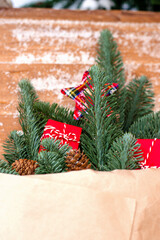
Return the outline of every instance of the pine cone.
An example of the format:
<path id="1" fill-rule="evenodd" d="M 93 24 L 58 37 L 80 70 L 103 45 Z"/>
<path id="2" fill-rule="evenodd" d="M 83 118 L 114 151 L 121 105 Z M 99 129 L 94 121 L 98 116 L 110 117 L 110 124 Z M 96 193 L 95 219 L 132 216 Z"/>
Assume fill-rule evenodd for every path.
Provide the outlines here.
<path id="1" fill-rule="evenodd" d="M 21 175 L 31 175 L 35 173 L 35 169 L 39 166 L 37 163 L 38 162 L 34 160 L 22 159 L 18 159 L 20 160 L 16 160 L 13 164 L 12 162 L 12 169 L 15 169 L 17 173 L 18 172 Z"/>
<path id="2" fill-rule="evenodd" d="M 70 150 L 71 151 L 67 153 L 66 159 L 67 171 L 81 170 L 85 169 L 89 169 L 91 168 L 91 164 L 88 164 L 89 159 L 87 157 L 84 153 L 81 153 L 80 149 L 76 150 L 72 150 L 74 149 Z"/>

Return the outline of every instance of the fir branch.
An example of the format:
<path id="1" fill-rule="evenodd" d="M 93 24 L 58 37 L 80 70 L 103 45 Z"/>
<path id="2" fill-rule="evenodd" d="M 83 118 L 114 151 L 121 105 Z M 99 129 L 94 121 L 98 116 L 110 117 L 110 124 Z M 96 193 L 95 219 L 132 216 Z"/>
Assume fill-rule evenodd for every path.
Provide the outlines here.
<path id="1" fill-rule="evenodd" d="M 111 145 L 111 144 L 114 139 L 122 134 L 121 130 L 116 117 L 117 112 L 113 110 L 117 104 L 114 94 L 110 96 L 106 96 L 107 92 L 108 84 L 106 84 L 107 80 L 106 80 L 104 72 L 102 72 L 98 66 L 93 66 L 90 71 L 90 76 L 91 74 L 92 81 L 88 79 L 88 80 L 92 86 L 93 90 L 89 87 L 84 92 L 86 100 L 86 110 L 82 112 L 83 115 L 86 122 L 85 129 L 85 133 L 81 137 L 81 145 L 85 153 L 89 158 L 91 162 L 94 169 L 102 170 L 105 161 L 106 153 Z M 111 111 L 112 108 L 112 113 Z"/>
<path id="2" fill-rule="evenodd" d="M 135 122 L 133 123 L 129 129 L 129 133 L 130 131 L 136 138 L 143 139 L 149 139 L 160 138 L 160 112 L 156 112 L 158 113 L 152 113 L 144 116 L 140 118 Z"/>
<path id="3" fill-rule="evenodd" d="M 19 100 L 19 105 L 18 110 L 20 115 L 19 119 L 23 132 L 25 141 L 26 149 L 27 154 L 29 159 L 36 160 L 39 148 L 40 142 L 40 138 L 42 134 L 44 126 L 44 122 L 40 121 L 39 117 L 35 115 L 34 110 L 34 106 L 33 108 L 34 103 L 38 101 L 38 97 L 33 86 L 32 85 L 28 80 L 22 80 L 19 84 L 20 89 Z"/>
<path id="4" fill-rule="evenodd" d="M 151 88 L 152 88 L 152 84 L 149 81 L 145 76 L 143 76 L 139 79 L 133 79 L 133 81 L 128 84 L 126 88 L 126 95 L 127 95 L 125 108 L 124 117 L 123 129 L 124 131 L 128 131 L 129 127 L 133 124 L 133 122 L 137 120 L 138 118 L 153 112 L 152 110 L 154 105 L 154 94 Z"/>
<path id="5" fill-rule="evenodd" d="M 64 158 L 60 158 L 58 154 L 53 152 L 49 152 L 43 151 L 44 152 L 40 152 L 40 154 L 38 156 L 38 162 L 40 166 L 35 170 L 35 174 L 42 174 L 55 173 L 59 173 L 64 171 L 64 168 L 62 167 L 64 163 Z"/>
<path id="6" fill-rule="evenodd" d="M 78 126 L 82 126 L 83 124 L 83 120 L 77 121 L 73 119 L 73 111 L 69 110 L 69 109 L 62 106 L 60 106 L 56 103 L 53 103 L 51 106 L 49 102 L 48 102 L 39 101 L 34 103 L 34 110 L 36 113 L 36 115 L 40 117 L 42 121 L 43 121 L 47 122 L 49 118 L 50 119 L 55 120 L 55 121 L 64 122 L 71 125 Z"/>
<path id="7" fill-rule="evenodd" d="M 103 30 L 101 33 L 99 40 L 99 47 L 97 53 L 98 53 L 97 60 L 96 60 L 99 65 L 105 72 L 105 74 L 108 78 L 110 83 L 117 83 L 119 84 L 119 88 L 123 87 L 124 83 L 125 83 L 124 68 L 122 58 L 118 49 L 117 43 L 113 40 L 113 37 L 110 31 L 108 30 Z"/>
<path id="8" fill-rule="evenodd" d="M 4 161 L 0 159 L 0 173 L 4 173 L 9 174 L 20 175 L 13 169 L 12 169 L 11 165 L 7 162 Z"/>
<path id="9" fill-rule="evenodd" d="M 17 131 L 12 131 L 6 140 L 3 145 L 3 148 L 5 153 L 3 155 L 6 160 L 11 164 L 16 160 L 20 159 L 21 158 L 28 158 L 28 155 L 26 149 L 26 144 L 23 133 L 21 136 Z"/>
<path id="10" fill-rule="evenodd" d="M 131 133 L 126 133 L 121 137 L 116 139 L 113 143 L 106 156 L 107 160 L 106 165 L 107 165 L 106 169 L 110 170 L 119 169 L 127 169 L 131 170 L 132 169 L 136 169 L 140 168 L 139 164 L 140 163 L 138 162 L 143 160 L 143 154 L 141 150 L 140 149 L 140 145 L 136 143 L 136 139 L 134 137 Z"/>
<path id="11" fill-rule="evenodd" d="M 47 150 L 45 151 L 56 152 L 58 154 L 59 154 L 60 157 L 62 157 L 72 148 L 67 144 L 63 144 L 65 145 L 60 144 L 60 140 L 51 139 L 49 138 L 45 138 L 47 139 L 43 139 L 41 143 L 41 145 Z"/>
<path id="12" fill-rule="evenodd" d="M 38 157 L 37 161 L 39 165 L 39 166 L 35 171 L 36 174 L 40 174 L 55 173 L 64 172 L 66 167 L 65 163 L 65 159 L 67 152 L 71 149 L 67 144 L 61 145 L 59 140 L 56 140 L 48 138 L 43 140 L 42 141 L 42 145 L 45 149 L 45 151 L 41 151 L 38 155 Z"/>

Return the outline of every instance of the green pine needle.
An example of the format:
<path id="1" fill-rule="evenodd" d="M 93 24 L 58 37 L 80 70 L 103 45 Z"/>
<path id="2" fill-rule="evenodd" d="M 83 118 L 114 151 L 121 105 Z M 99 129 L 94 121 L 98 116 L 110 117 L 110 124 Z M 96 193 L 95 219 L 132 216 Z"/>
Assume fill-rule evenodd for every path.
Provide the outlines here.
<path id="1" fill-rule="evenodd" d="M 19 114 L 19 120 L 22 130 L 22 135 L 16 131 L 12 131 L 4 144 L 4 156 L 8 163 L 0 160 L 0 172 L 18 174 L 11 168 L 11 164 L 16 160 L 23 158 L 30 159 L 38 161 L 39 166 L 36 170 L 36 174 L 56 173 L 66 171 L 65 157 L 70 148 L 68 145 L 60 146 L 60 142 L 52 139 L 44 139 L 41 143 L 45 149 L 38 154 L 40 144 L 40 140 L 46 123 L 48 119 L 52 119 L 56 121 L 63 122 L 72 125 L 82 127 L 81 141 L 80 146 L 90 160 L 93 169 L 98 170 L 131 169 L 135 169 L 139 168 L 139 163 L 142 159 L 142 153 L 140 150 L 135 138 L 160 138 L 160 113 L 153 114 L 154 98 L 151 84 L 145 76 L 134 80 L 125 86 L 124 69 L 122 59 L 112 35 L 108 30 L 104 30 L 101 34 L 99 41 L 98 57 L 97 58 L 98 66 L 94 66 L 89 70 L 92 80 L 88 79 L 93 89 L 88 86 L 84 93 L 86 98 L 85 111 L 82 111 L 83 118 L 79 121 L 73 120 L 73 112 L 66 108 L 62 107 L 55 103 L 51 104 L 39 101 L 38 97 L 34 88 L 28 80 L 22 80 L 19 84 L 19 104 L 18 108 Z M 107 87 L 112 83 L 118 83 L 119 87 L 117 91 L 110 96 L 106 96 L 107 92 Z M 123 135 L 123 132 L 131 131 Z"/>
<path id="2" fill-rule="evenodd" d="M 67 152 L 71 149 L 67 144 L 61 145 L 59 140 L 56 140 L 48 138 L 43 140 L 42 141 L 41 145 L 46 149 L 38 154 L 38 158 L 37 161 L 39 165 L 39 166 L 35 171 L 36 174 L 40 174 L 55 173 L 64 172 L 66 167 L 65 163 L 65 159 Z"/>
<path id="3" fill-rule="evenodd" d="M 117 83 L 119 84 L 119 88 L 123 87 L 124 83 L 125 83 L 124 68 L 122 58 L 118 49 L 117 43 L 115 42 L 111 33 L 109 30 L 103 30 L 101 33 L 99 40 L 99 45 L 97 58 L 97 62 L 101 68 L 105 71 L 105 74 L 108 78 L 108 82 L 111 83 Z"/>
<path id="4" fill-rule="evenodd" d="M 53 152 L 49 152 L 43 151 L 45 152 L 41 152 L 38 156 L 38 162 L 40 166 L 35 170 L 35 174 L 44 174 L 55 173 L 59 173 L 64 171 L 64 166 L 63 168 L 64 162 L 64 158 L 60 158 L 58 154 Z"/>
<path id="5" fill-rule="evenodd" d="M 50 119 L 55 120 L 55 121 L 64 122 L 71 125 L 78 126 L 82 126 L 83 124 L 83 120 L 81 120 L 77 121 L 73 119 L 73 111 L 69 110 L 69 109 L 62 106 L 60 106 L 56 103 L 53 103 L 51 106 L 49 102 L 47 102 L 39 101 L 34 103 L 34 109 L 36 113 L 36 115 L 40 117 L 42 121 L 43 121 L 47 122 L 49 118 Z"/>
<path id="6" fill-rule="evenodd" d="M 9 174 L 20 175 L 13 169 L 12 169 L 11 165 L 8 163 L 0 159 L 0 173 L 4 173 Z"/>
<path id="7" fill-rule="evenodd" d="M 138 79 L 133 79 L 133 81 L 129 83 L 126 87 L 126 96 L 127 96 L 126 100 L 124 117 L 123 130 L 127 132 L 130 127 L 138 118 L 153 112 L 154 102 L 154 94 L 152 90 L 152 85 L 149 81 L 145 76 L 143 76 Z"/>
<path id="8" fill-rule="evenodd" d="M 11 164 L 16 160 L 23 158 L 28 158 L 28 155 L 26 149 L 26 144 L 23 133 L 21 134 L 20 134 L 16 131 L 12 131 L 6 140 L 3 145 L 4 151 L 5 153 L 3 155 L 6 160 Z"/>
<path id="9" fill-rule="evenodd" d="M 34 88 L 31 83 L 27 80 L 21 80 L 19 84 L 20 89 L 19 94 L 19 105 L 18 110 L 20 115 L 19 119 L 23 132 L 26 145 L 26 150 L 29 159 L 36 160 L 39 148 L 40 142 L 40 138 L 43 132 L 44 124 L 44 123 L 39 117 L 35 115 L 34 110 L 34 106 L 33 108 L 34 103 L 38 101 L 38 97 Z"/>
<path id="10" fill-rule="evenodd" d="M 83 115 L 86 122 L 85 127 L 85 133 L 81 137 L 81 145 L 85 153 L 89 158 L 92 164 L 93 169 L 102 170 L 105 160 L 106 153 L 111 145 L 111 144 L 114 139 L 122 134 L 119 124 L 116 122 L 117 118 L 116 116 L 117 112 L 112 109 L 116 109 L 117 101 L 116 103 L 116 98 L 114 94 L 110 96 L 106 96 L 108 84 L 106 84 L 106 78 L 104 72 L 102 72 L 98 66 L 93 66 L 89 72 L 93 81 L 88 80 L 92 86 L 94 90 L 92 90 L 89 86 L 84 93 L 86 97 L 86 102 L 87 106 L 86 110 L 82 112 L 82 116 Z M 111 114 L 111 108 L 113 112 Z"/>
<path id="11" fill-rule="evenodd" d="M 129 133 L 130 131 L 136 138 L 143 139 L 149 139 L 160 138 L 160 112 L 156 112 L 158 113 L 152 113 L 144 116 L 140 118 L 135 122 L 133 123 L 129 129 Z"/>
<path id="12" fill-rule="evenodd" d="M 140 168 L 139 164 L 140 163 L 138 162 L 143 160 L 143 154 L 141 150 L 140 149 L 140 145 L 136 143 L 136 140 L 134 136 L 130 133 L 126 133 L 121 137 L 116 139 L 113 143 L 107 154 L 107 166 L 108 170 L 123 169 L 127 169 L 131 170 L 132 169 L 136 169 Z"/>

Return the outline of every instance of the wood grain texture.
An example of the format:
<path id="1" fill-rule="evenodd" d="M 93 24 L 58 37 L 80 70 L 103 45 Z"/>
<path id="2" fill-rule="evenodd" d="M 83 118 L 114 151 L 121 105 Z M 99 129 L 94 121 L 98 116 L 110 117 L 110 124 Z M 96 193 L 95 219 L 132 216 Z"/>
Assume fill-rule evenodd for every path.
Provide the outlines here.
<path id="1" fill-rule="evenodd" d="M 23 78 L 29 79 L 35 87 L 41 99 L 51 103 L 56 102 L 70 108 L 74 108 L 74 103 L 60 93 L 60 89 L 64 87 L 75 86 L 80 83 L 84 71 L 94 64 L 97 50 L 97 43 L 101 30 L 108 29 L 112 32 L 122 54 L 125 66 L 125 70 L 127 81 L 129 81 L 136 76 L 145 75 L 149 77 L 153 84 L 155 93 L 156 103 L 155 110 L 160 109 L 160 79 L 159 75 L 160 71 L 160 14 L 151 12 L 104 11 L 76 11 L 64 10 L 42 9 L 0 9 L 0 31 L 1 35 L 0 42 L 0 79 L 1 83 L 0 94 L 0 155 L 3 152 L 2 143 L 11 130 L 15 129 L 19 130 L 17 106 L 18 82 Z"/>

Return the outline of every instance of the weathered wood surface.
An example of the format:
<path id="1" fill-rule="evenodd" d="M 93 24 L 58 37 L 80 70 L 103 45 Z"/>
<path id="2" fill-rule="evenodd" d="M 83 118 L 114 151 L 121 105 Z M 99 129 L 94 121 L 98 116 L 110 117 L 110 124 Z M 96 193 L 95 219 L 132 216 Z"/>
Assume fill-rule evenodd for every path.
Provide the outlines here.
<path id="1" fill-rule="evenodd" d="M 1 35 L 0 42 L 0 81 L 1 85 L 0 92 L 0 154 L 2 154 L 2 144 L 11 130 L 15 129 L 19 130 L 17 106 L 17 102 L 18 82 L 23 78 L 29 79 L 33 84 L 38 92 L 40 98 L 51 103 L 56 102 L 65 106 L 73 108 L 75 104 L 59 92 L 61 88 L 69 86 L 74 86 L 80 83 L 84 71 L 94 64 L 96 55 L 97 43 L 101 30 L 106 28 L 110 30 L 118 43 L 124 61 L 126 72 L 126 76 L 128 81 L 135 76 L 145 75 L 149 77 L 153 84 L 155 92 L 156 104 L 155 110 L 160 109 L 160 79 L 159 75 L 160 71 L 160 14 L 151 12 L 133 12 L 111 11 L 77 11 L 44 9 L 0 9 L 0 31 Z"/>

